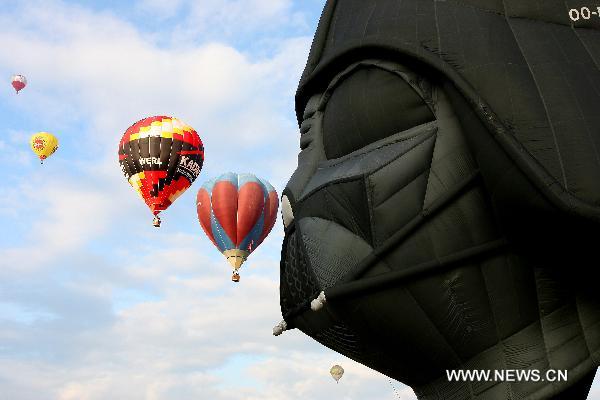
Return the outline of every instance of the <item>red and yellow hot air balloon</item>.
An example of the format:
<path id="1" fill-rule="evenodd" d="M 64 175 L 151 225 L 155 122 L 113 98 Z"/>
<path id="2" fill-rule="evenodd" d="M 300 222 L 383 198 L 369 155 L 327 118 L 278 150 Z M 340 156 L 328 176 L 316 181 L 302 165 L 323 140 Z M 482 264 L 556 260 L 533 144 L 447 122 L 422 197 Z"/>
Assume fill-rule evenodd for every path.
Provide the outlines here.
<path id="1" fill-rule="evenodd" d="M 238 271 L 249 255 L 262 243 L 273 227 L 276 220 L 279 203 L 277 192 L 270 183 L 251 174 L 226 173 L 215 179 L 208 181 L 199 189 L 197 196 L 197 211 L 199 221 L 204 231 L 213 243 L 225 256 L 233 268 L 232 281 L 238 282 L 240 278 Z"/>
<path id="2" fill-rule="evenodd" d="M 140 120 L 127 129 L 120 142 L 118 152 L 119 162 L 126 178 L 130 184 L 142 198 L 155 216 L 153 223 L 156 227 L 160 227 L 160 219 L 157 214 L 169 207 L 184 191 L 188 189 L 200 173 L 204 159 L 204 149 L 202 141 L 197 133 L 193 128 L 176 118 L 165 116 L 154 116 Z"/>
<path id="3" fill-rule="evenodd" d="M 22 75 L 16 74 L 17 75 L 13 75 L 11 79 L 11 83 L 17 94 L 27 85 L 27 81 L 26 77 Z"/>
<path id="4" fill-rule="evenodd" d="M 52 155 L 58 149 L 59 143 L 58 139 L 52 134 L 48 132 L 39 132 L 32 135 L 30 139 L 30 146 L 32 150 L 39 158 L 42 165 L 44 160 Z"/>

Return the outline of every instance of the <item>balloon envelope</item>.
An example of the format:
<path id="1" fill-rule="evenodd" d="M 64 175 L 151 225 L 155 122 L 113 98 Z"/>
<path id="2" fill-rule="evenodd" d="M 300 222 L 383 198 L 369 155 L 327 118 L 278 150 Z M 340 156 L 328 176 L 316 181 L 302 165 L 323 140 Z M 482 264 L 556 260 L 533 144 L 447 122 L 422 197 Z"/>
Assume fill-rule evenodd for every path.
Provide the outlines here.
<path id="1" fill-rule="evenodd" d="M 226 173 L 215 179 L 206 182 L 197 193 L 197 211 L 199 221 L 205 233 L 217 248 L 225 255 L 232 266 L 237 270 L 246 259 L 263 241 L 272 229 L 276 219 L 279 202 L 277 193 L 270 183 L 251 174 Z"/>
<path id="2" fill-rule="evenodd" d="M 32 150 L 39 158 L 42 162 L 47 158 L 53 154 L 58 148 L 59 143 L 57 138 L 53 134 L 46 132 L 39 132 L 32 135 L 30 139 L 30 145 Z"/>
<path id="3" fill-rule="evenodd" d="M 151 211 L 155 215 L 168 208 L 184 191 L 188 189 L 200 173 L 204 159 L 204 149 L 202 141 L 197 133 L 193 128 L 176 118 L 165 116 L 154 116 L 140 120 L 127 129 L 119 144 L 118 155 L 122 170 L 127 180 L 145 202 Z"/>
<path id="4" fill-rule="evenodd" d="M 27 84 L 27 80 L 25 76 L 16 74 L 18 75 L 13 75 L 11 79 L 11 83 L 13 87 L 16 91 L 17 93 L 24 88 Z"/>
<path id="5" fill-rule="evenodd" d="M 335 365 L 331 367 L 330 372 L 331 376 L 336 380 L 337 383 L 340 380 L 344 373 L 344 369 L 339 365 Z"/>

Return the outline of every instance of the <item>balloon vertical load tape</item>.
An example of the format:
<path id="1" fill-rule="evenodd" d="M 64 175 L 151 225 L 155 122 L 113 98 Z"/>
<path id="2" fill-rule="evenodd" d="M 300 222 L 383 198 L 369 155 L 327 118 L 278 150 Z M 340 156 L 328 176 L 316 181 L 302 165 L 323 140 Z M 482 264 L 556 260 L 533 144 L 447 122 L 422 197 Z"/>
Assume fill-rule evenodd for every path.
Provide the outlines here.
<path id="1" fill-rule="evenodd" d="M 323 308 L 324 304 L 326 303 L 326 299 L 324 291 L 322 291 L 318 296 L 318 297 L 311 301 L 311 302 L 310 306 L 313 311 L 317 311 Z"/>
<path id="2" fill-rule="evenodd" d="M 282 334 L 286 329 L 287 331 L 287 324 L 285 320 L 283 320 L 273 328 L 273 334 L 274 336 L 278 336 Z"/>

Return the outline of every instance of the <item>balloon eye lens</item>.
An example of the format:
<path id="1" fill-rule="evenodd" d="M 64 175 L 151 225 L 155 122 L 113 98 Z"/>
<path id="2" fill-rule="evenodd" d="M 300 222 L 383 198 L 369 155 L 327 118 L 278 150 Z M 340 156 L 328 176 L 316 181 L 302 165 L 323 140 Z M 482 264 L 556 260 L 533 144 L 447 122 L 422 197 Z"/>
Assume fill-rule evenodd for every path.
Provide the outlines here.
<path id="1" fill-rule="evenodd" d="M 391 72 L 375 67 L 366 67 L 357 70 L 343 80 L 332 92 L 324 111 L 323 128 L 323 146 L 328 159 L 338 158 L 384 138 L 413 127 L 436 119 L 427 104 L 419 94 L 401 77 Z"/>

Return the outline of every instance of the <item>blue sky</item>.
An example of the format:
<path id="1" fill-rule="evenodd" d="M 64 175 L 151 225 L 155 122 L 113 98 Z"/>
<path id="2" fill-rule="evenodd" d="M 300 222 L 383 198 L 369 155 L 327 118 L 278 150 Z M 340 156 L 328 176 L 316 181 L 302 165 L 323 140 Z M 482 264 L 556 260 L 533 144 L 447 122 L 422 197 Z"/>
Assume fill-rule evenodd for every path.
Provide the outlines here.
<path id="1" fill-rule="evenodd" d="M 273 338 L 272 327 L 280 321 L 278 261 L 283 234 L 280 219 L 268 238 L 243 267 L 241 285 L 231 284 L 228 264 L 201 231 L 195 212 L 195 193 L 204 181 L 227 171 L 252 172 L 270 181 L 280 193 L 295 166 L 299 140 L 292 100 L 323 4 L 321 0 L 231 0 L 211 1 L 163 0 L 76 2 L 26 0 L 4 4 L 0 13 L 0 42 L 5 56 L 0 58 L 0 73 L 8 82 L 0 90 L 0 113 L 4 131 L 0 139 L 0 221 L 0 397 L 13 400 L 130 399 L 325 399 L 333 393 L 341 399 L 396 398 L 386 378 L 319 345 L 296 330 Z M 116 155 L 118 140 L 130 124 L 143 117 L 157 114 L 174 115 L 196 128 L 207 149 L 204 167 L 197 181 L 164 215 L 160 231 L 151 227 L 151 215 L 121 174 Z M 28 139 L 36 131 L 50 131 L 60 138 L 60 150 L 42 166 L 29 151 Z M 19 95 L 15 95 L 7 78 L 16 72 L 26 75 L 30 83 Z M 337 386 L 327 372 L 334 363 L 344 364 L 347 374 Z M 413 399 L 410 389 L 397 384 L 404 399 Z"/>
<path id="2" fill-rule="evenodd" d="M 298 144 L 293 98 L 324 0 L 248 0 L 37 1 L 1 2 L 0 21 L 0 76 L 6 77 L 6 85 L 0 85 L 0 114 L 4 131 L 0 138 L 0 397 L 13 400 L 196 399 L 230 400 L 239 399 L 398 399 L 386 377 L 331 351 L 295 330 L 276 338 L 271 335 L 272 327 L 280 321 L 278 262 L 283 233 L 280 219 L 268 238 L 243 267 L 241 284 L 231 284 L 228 264 L 201 231 L 195 212 L 195 193 L 204 181 L 227 171 L 252 172 L 270 181 L 280 193 L 295 167 Z M 205 165 L 197 181 L 164 215 L 160 231 L 151 227 L 151 215 L 121 174 L 116 155 L 118 140 L 130 124 L 148 115 L 174 115 L 194 127 L 203 139 L 206 151 Z M 28 142 L 32 132 L 49 131 L 60 137 L 60 150 L 42 166 L 30 152 Z M 8 80 L 14 72 L 26 75 L 30 85 L 16 96 Z M 327 372 L 335 362 L 343 365 L 347 373 L 337 386 Z M 394 382 L 401 399 L 414 399 L 411 389 Z"/>

